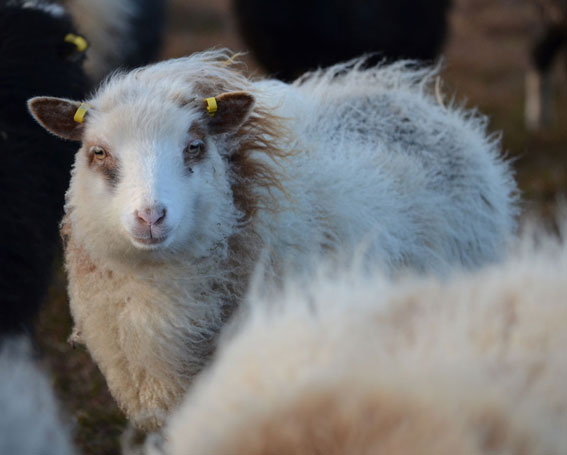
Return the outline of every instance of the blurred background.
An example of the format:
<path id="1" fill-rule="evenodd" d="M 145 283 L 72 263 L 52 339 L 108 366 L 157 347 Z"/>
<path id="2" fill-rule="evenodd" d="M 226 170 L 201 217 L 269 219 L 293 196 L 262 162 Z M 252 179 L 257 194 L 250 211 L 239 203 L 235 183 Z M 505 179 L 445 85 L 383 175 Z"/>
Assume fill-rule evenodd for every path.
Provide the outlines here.
<path id="1" fill-rule="evenodd" d="M 443 57 L 442 88 L 446 100 L 453 98 L 469 107 L 476 107 L 490 118 L 490 131 L 502 135 L 503 150 L 508 157 L 514 160 L 517 177 L 522 193 L 524 215 L 551 219 L 558 201 L 567 194 L 567 51 L 564 46 L 561 55 L 549 65 L 551 69 L 547 87 L 552 87 L 547 125 L 525 125 L 525 81 L 531 65 L 530 56 L 538 38 L 544 35 L 544 17 L 540 1 L 520 0 L 454 0 L 447 10 L 445 31 L 442 24 L 436 27 L 441 37 L 432 37 L 430 31 L 419 29 L 425 14 L 408 7 L 403 16 L 410 21 L 405 30 L 390 20 L 380 26 L 380 33 L 387 29 L 392 33 L 412 33 L 424 40 L 440 40 L 436 53 Z M 119 452 L 119 437 L 125 425 L 125 420 L 108 393 L 103 379 L 83 348 L 72 349 L 66 342 L 71 330 L 65 287 L 65 278 L 59 261 L 56 275 L 37 325 L 39 345 L 47 354 L 46 363 L 52 375 L 56 390 L 75 429 L 77 444 L 85 454 L 113 454 Z M 267 69 L 260 61 L 259 55 L 251 51 L 245 37 L 251 34 L 251 27 L 238 22 L 232 0 L 169 0 L 167 4 L 166 26 L 161 59 L 183 56 L 212 47 L 227 47 L 235 51 L 249 52 L 243 57 L 249 73 L 258 77 L 275 73 L 288 77 L 282 70 Z M 277 38 L 291 43 L 302 39 L 298 13 L 298 23 L 287 23 L 287 33 Z M 330 29 L 329 45 L 349 39 L 350 29 Z M 352 1 L 351 5 L 373 12 L 372 1 Z M 276 30 L 276 25 L 270 25 L 266 11 L 262 18 L 271 30 Z M 251 2 L 240 1 L 241 15 Z M 320 4 L 330 7 L 341 2 L 329 0 Z M 275 50 L 270 55 L 280 55 L 284 59 L 283 51 Z M 271 4 L 270 0 L 260 0 L 259 4 Z M 424 2 L 434 8 L 435 2 Z M 373 26 L 365 24 L 367 32 Z M 319 25 L 325 22 L 322 14 Z"/>

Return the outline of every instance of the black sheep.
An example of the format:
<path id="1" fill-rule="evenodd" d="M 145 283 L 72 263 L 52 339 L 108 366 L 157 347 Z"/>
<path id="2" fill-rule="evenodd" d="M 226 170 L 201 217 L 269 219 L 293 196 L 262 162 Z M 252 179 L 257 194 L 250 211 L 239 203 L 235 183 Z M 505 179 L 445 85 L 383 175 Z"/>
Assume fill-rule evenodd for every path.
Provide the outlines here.
<path id="1" fill-rule="evenodd" d="M 405 59 L 432 60 L 437 57 L 445 40 L 447 29 L 447 14 L 451 0 L 247 0 L 234 0 L 234 7 L 241 33 L 257 59 L 273 75 L 285 80 L 291 80 L 307 71 L 356 57 L 365 53 L 377 53 L 373 61 L 384 59 L 388 60 Z"/>
<path id="2" fill-rule="evenodd" d="M 125 68 L 133 68 L 147 64 L 156 60 L 161 50 L 165 21 L 165 7 L 164 0 L 137 0 L 137 14 L 133 15 L 131 19 L 131 31 L 132 35 L 130 41 L 135 44 L 129 53 L 125 54 L 123 64 Z"/>
<path id="3" fill-rule="evenodd" d="M 27 111 L 27 100 L 37 94 L 82 100 L 87 94 L 93 83 L 118 67 L 127 68 L 144 64 L 155 58 L 160 47 L 164 17 L 164 0 L 71 0 L 67 1 L 31 0 L 0 0 L 0 152 L 2 159 L 0 170 L 0 188 L 2 216 L 0 231 L 0 334 L 30 330 L 39 307 L 48 287 L 53 260 L 58 247 L 58 224 L 63 214 L 64 194 L 68 186 L 70 171 L 77 143 L 64 142 L 37 126 Z M 75 38 L 88 31 L 95 35 L 90 47 L 85 50 Z M 90 55 L 92 64 L 86 66 Z"/>
<path id="4" fill-rule="evenodd" d="M 32 8 L 19 2 L 1 0 L 0 8 L 0 190 L 2 217 L 0 228 L 0 334 L 29 330 L 48 286 L 52 264 L 58 245 L 58 224 L 63 212 L 64 193 L 67 187 L 76 144 L 62 141 L 37 126 L 27 110 L 26 100 L 33 96 L 42 94 L 79 99 L 84 97 L 89 87 L 82 66 L 84 55 L 76 46 L 65 39 L 70 33 L 77 34 L 70 20 L 61 7 L 38 1 Z"/>
<path id="5" fill-rule="evenodd" d="M 86 37 L 90 44 L 85 67 L 87 73 L 94 82 L 98 82 L 110 72 L 118 68 L 129 69 L 144 65 L 153 61 L 157 58 L 161 47 L 165 17 L 165 0 L 61 0 L 70 13 L 80 33 Z"/>

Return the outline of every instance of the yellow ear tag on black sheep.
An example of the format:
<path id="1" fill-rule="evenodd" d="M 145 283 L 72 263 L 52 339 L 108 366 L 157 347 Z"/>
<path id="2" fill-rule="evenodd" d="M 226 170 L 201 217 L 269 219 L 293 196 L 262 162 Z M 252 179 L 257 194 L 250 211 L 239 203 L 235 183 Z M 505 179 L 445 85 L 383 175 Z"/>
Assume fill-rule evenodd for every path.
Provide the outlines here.
<path id="1" fill-rule="evenodd" d="M 81 53 L 85 51 L 88 47 L 88 43 L 86 39 L 82 36 L 69 33 L 65 36 L 64 41 L 75 45 L 77 49 L 77 51 Z"/>

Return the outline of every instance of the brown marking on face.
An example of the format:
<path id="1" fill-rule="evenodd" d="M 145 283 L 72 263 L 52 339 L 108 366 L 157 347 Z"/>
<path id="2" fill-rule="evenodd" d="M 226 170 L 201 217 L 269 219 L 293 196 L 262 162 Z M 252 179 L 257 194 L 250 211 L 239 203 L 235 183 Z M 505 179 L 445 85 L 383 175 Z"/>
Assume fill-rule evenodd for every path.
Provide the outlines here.
<path id="1" fill-rule="evenodd" d="M 119 170 L 119 162 L 109 151 L 107 147 L 94 144 L 87 144 L 85 148 L 87 156 L 89 168 L 96 172 L 100 173 L 110 186 L 111 188 L 115 188 L 118 184 L 120 175 Z M 98 149 L 102 149 L 105 153 L 105 157 L 102 159 L 98 158 L 95 152 Z"/>
<path id="2" fill-rule="evenodd" d="M 256 157 L 263 155 L 273 159 L 284 158 L 294 153 L 283 149 L 291 136 L 289 132 L 283 125 L 283 120 L 255 104 L 251 112 L 237 128 L 228 131 L 229 167 L 234 182 L 232 188 L 235 206 L 244 213 L 244 221 L 251 218 L 258 209 L 277 210 L 276 204 L 271 190 L 275 188 L 285 194 L 285 190 L 281 182 L 282 176 L 273 165 L 267 164 Z M 219 94 L 239 92 L 243 89 L 236 84 L 232 85 L 228 80 L 222 80 L 213 76 L 208 76 L 194 83 L 193 92 L 198 96 L 197 105 L 203 114 L 203 122 L 207 127 L 207 133 L 212 134 L 209 121 L 220 115 L 223 99 L 218 102 Z M 211 119 L 206 109 L 205 98 L 216 96 L 219 110 Z M 258 188 L 268 189 L 260 194 Z M 246 102 L 241 104 L 246 107 Z"/>
<path id="3" fill-rule="evenodd" d="M 172 101 L 180 107 L 183 108 L 190 106 L 195 105 L 200 98 L 195 96 L 189 97 L 184 93 L 177 93 L 172 95 Z"/>
<path id="4" fill-rule="evenodd" d="M 196 81 L 193 86 L 193 90 L 198 96 L 201 100 L 210 97 L 218 95 L 222 93 L 230 90 L 230 88 L 225 85 L 221 79 L 213 77 L 207 77 L 207 82 L 200 81 Z"/>
<path id="5" fill-rule="evenodd" d="M 189 175 L 193 173 L 192 167 L 203 160 L 206 155 L 206 141 L 205 129 L 201 125 L 194 123 L 189 130 L 189 139 L 183 152 L 183 156 L 186 173 Z"/>

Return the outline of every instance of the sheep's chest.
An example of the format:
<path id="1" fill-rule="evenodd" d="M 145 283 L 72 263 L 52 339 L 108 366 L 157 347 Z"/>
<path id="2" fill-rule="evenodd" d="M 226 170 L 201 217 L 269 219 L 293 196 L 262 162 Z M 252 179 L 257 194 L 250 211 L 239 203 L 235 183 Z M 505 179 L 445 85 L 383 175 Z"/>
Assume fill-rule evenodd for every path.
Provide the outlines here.
<path id="1" fill-rule="evenodd" d="M 151 281 L 132 274 L 102 268 L 92 261 L 82 249 L 68 244 L 66 251 L 66 264 L 68 273 L 70 304 L 78 340 L 85 344 L 93 358 L 105 376 L 111 393 L 125 412 L 141 426 L 150 427 L 159 426 L 168 409 L 175 405 L 181 397 L 191 378 L 200 368 L 206 359 L 193 358 L 201 354 L 206 358 L 212 347 L 192 346 L 192 337 L 199 338 L 195 335 L 198 316 L 191 311 L 188 293 L 162 282 Z M 182 283 L 176 282 L 177 287 L 183 287 Z M 169 292 L 164 292 L 164 288 L 169 288 Z"/>

